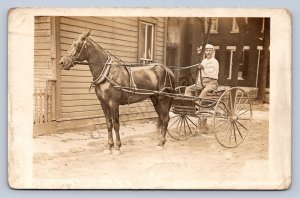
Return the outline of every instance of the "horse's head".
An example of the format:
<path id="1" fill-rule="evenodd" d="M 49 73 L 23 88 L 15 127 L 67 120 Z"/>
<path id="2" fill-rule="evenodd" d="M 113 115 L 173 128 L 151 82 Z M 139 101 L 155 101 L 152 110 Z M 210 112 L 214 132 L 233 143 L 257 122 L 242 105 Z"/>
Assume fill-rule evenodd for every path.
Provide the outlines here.
<path id="1" fill-rule="evenodd" d="M 76 38 L 71 46 L 66 53 L 61 59 L 59 63 L 61 69 L 69 70 L 72 66 L 73 67 L 76 61 L 82 61 L 86 59 L 86 41 L 91 32 L 91 30 L 87 30 L 84 32 Z"/>

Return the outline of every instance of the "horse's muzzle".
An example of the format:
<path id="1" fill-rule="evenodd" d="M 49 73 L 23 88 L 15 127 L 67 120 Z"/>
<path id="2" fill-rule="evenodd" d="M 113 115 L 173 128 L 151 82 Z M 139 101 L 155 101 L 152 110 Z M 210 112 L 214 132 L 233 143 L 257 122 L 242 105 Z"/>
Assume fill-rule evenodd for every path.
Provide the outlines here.
<path id="1" fill-rule="evenodd" d="M 62 60 L 60 60 L 59 65 L 60 65 L 60 69 L 63 70 L 71 70 L 69 69 L 73 66 L 71 62 L 67 63 Z"/>

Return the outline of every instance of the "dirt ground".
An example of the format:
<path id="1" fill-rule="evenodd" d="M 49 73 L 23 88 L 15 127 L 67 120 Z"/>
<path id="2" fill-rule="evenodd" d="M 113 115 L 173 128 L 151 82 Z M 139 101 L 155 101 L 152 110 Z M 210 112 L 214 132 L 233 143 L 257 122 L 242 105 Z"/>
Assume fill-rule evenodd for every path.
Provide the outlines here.
<path id="1" fill-rule="evenodd" d="M 157 142 L 154 122 L 138 123 L 121 126 L 122 153 L 120 155 L 104 154 L 104 150 L 107 143 L 107 133 L 105 129 L 97 131 L 88 131 L 72 133 L 55 134 L 34 138 L 33 175 L 37 186 L 52 188 L 155 188 L 185 188 L 189 189 L 202 188 L 212 188 L 217 185 L 226 188 L 239 184 L 240 189 L 244 185 L 251 185 L 251 178 L 260 177 L 262 182 L 265 175 L 260 175 L 262 170 L 267 169 L 268 153 L 268 111 L 264 108 L 254 108 L 253 117 L 253 126 L 251 131 L 244 142 L 236 148 L 228 149 L 221 146 L 216 140 L 214 134 L 202 134 L 184 141 L 176 141 L 167 136 L 167 142 L 164 149 L 159 151 L 156 147 Z"/>

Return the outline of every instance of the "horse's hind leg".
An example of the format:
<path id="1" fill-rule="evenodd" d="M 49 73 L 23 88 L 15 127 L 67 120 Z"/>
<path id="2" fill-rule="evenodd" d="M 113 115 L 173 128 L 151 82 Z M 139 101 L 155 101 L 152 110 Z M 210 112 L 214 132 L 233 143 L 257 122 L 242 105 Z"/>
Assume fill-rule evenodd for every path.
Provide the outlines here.
<path id="1" fill-rule="evenodd" d="M 162 96 L 160 101 L 159 99 L 159 115 L 161 118 L 161 139 L 158 145 L 159 146 L 163 146 L 165 144 L 166 140 L 166 134 L 168 126 L 168 125 L 170 118 L 169 113 L 171 106 L 172 102 L 172 98 L 163 97 Z"/>
<path id="2" fill-rule="evenodd" d="M 159 112 L 159 108 L 160 108 L 158 103 L 159 101 L 158 102 L 158 97 L 156 96 L 151 96 L 150 98 L 153 104 L 155 110 L 158 116 L 157 125 L 157 131 L 161 137 L 161 125 L 162 127 L 161 117 Z"/>
<path id="3" fill-rule="evenodd" d="M 102 108 L 105 115 L 107 128 L 108 132 L 108 147 L 106 151 L 104 152 L 107 153 L 111 153 L 111 149 L 114 145 L 113 136 L 112 134 L 113 122 L 110 109 L 109 106 L 103 103 L 101 103 Z"/>
<path id="4" fill-rule="evenodd" d="M 151 99 L 154 105 L 154 107 L 158 115 L 158 129 L 160 133 L 160 138 L 159 142 L 157 146 L 160 148 L 163 147 L 166 141 L 166 133 L 168 125 L 169 119 L 169 112 L 171 105 L 172 99 L 167 97 L 159 96 L 156 97 L 152 96 Z"/>

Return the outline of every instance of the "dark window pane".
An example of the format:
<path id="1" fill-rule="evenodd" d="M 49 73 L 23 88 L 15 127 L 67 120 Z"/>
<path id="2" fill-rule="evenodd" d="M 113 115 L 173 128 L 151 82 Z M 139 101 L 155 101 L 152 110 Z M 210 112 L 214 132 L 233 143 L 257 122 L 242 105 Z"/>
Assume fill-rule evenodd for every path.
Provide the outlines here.
<path id="1" fill-rule="evenodd" d="M 152 59 L 152 33 L 153 27 L 151 25 L 147 25 L 147 44 L 146 51 L 147 49 L 146 54 L 146 58 L 148 59 Z"/>
<path id="2" fill-rule="evenodd" d="M 141 58 L 145 59 L 146 57 L 145 45 L 145 41 L 146 37 L 145 39 L 146 33 L 146 24 L 143 24 L 142 22 L 141 27 L 140 42 Z"/>

